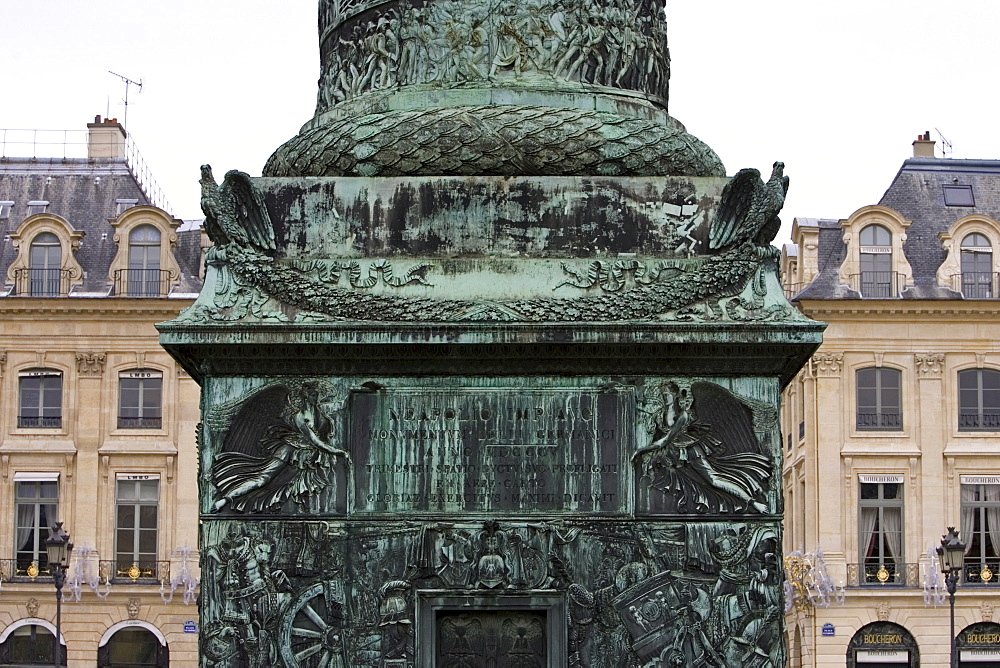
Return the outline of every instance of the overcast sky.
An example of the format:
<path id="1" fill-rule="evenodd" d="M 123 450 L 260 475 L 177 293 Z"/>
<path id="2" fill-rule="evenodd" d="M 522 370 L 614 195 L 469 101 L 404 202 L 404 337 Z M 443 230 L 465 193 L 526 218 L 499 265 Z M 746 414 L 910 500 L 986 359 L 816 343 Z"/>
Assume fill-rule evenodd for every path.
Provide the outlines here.
<path id="1" fill-rule="evenodd" d="M 926 0 L 773 0 L 667 0 L 672 67 L 670 112 L 720 155 L 730 175 L 747 166 L 769 173 L 772 161 L 783 160 L 792 183 L 783 216 L 786 226 L 777 242 L 784 240 L 793 216 L 841 218 L 880 199 L 920 131 L 940 132 L 953 143 L 952 158 L 1000 158 L 997 72 L 1000 16 L 999 0 L 955 0 L 947 5 Z M 268 156 L 313 115 L 318 67 L 315 0 L 132 0 L 116 3 L 87 0 L 1 0 L 0 77 L 3 86 L 0 128 L 81 129 L 98 114 L 124 119 L 124 83 L 106 71 L 110 70 L 144 83 L 140 94 L 134 87 L 129 96 L 128 128 L 179 218 L 199 218 L 198 165 L 211 162 L 217 176 L 234 167 L 258 176 Z M 6 155 L 25 155 L 8 144 Z"/>

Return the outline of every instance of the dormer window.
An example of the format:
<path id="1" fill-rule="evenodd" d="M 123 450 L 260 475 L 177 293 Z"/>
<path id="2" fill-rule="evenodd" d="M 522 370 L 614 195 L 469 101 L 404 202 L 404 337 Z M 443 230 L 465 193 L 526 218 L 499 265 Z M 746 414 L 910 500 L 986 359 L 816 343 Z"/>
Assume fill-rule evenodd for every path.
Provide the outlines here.
<path id="1" fill-rule="evenodd" d="M 944 202 L 946 206 L 965 207 L 975 207 L 975 199 L 971 185 L 948 185 L 943 187 Z"/>
<path id="2" fill-rule="evenodd" d="M 49 297 L 63 295 L 62 282 L 63 273 L 61 264 L 62 254 L 61 244 L 57 236 L 49 232 L 42 232 L 34 237 L 30 245 L 29 264 L 26 285 L 22 285 L 20 292 L 35 296 Z"/>
<path id="3" fill-rule="evenodd" d="M 29 201 L 27 204 L 27 215 L 30 216 L 38 214 L 45 213 L 49 204 L 49 201 L 42 201 Z"/>
<path id="4" fill-rule="evenodd" d="M 888 229 L 880 225 L 874 224 L 862 229 L 859 236 L 860 248 L 860 292 L 864 298 L 893 298 L 897 296 L 896 277 L 893 269 L 892 246 L 892 236 Z"/>
<path id="5" fill-rule="evenodd" d="M 985 235 L 978 233 L 970 233 L 963 238 L 960 249 L 961 275 L 961 291 L 966 299 L 990 299 L 996 295 L 994 275 L 992 271 L 992 247 L 990 241 Z"/>
<path id="6" fill-rule="evenodd" d="M 166 292 L 161 280 L 160 259 L 161 250 L 160 246 L 161 235 L 158 229 L 151 225 L 140 225 L 132 230 L 129 234 L 128 264 L 126 286 L 128 296 L 146 296 L 153 297 L 160 296 Z"/>
<path id="7" fill-rule="evenodd" d="M 0 220 L 4 220 L 9 219 L 14 202 L 9 200 L 5 201 L 0 201 Z"/>

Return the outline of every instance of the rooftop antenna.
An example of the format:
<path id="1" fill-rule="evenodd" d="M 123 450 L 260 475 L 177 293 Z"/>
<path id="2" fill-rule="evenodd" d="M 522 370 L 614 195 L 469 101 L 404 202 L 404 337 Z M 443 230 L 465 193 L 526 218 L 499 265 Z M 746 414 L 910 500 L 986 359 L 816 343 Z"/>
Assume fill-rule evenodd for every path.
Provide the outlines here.
<path id="1" fill-rule="evenodd" d="M 939 137 L 941 142 L 942 158 L 949 158 L 953 151 L 953 147 L 952 142 L 945 138 L 945 137 L 938 128 L 934 128 Z"/>
<path id="2" fill-rule="evenodd" d="M 127 130 L 127 121 L 128 101 L 129 85 L 137 85 L 140 93 L 143 85 L 141 80 L 137 82 L 129 78 L 109 70 L 108 72 L 124 81 L 126 86 L 126 90 L 124 102 L 125 107 L 123 123 L 123 129 Z"/>

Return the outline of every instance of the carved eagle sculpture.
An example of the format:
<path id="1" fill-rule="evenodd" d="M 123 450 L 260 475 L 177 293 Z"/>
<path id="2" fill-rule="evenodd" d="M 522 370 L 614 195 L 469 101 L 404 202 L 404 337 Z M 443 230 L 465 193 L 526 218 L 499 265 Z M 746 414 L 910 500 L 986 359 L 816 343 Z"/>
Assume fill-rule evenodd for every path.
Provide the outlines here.
<path id="1" fill-rule="evenodd" d="M 743 169 L 727 183 L 723 190 L 720 205 L 711 224 L 709 232 L 709 248 L 714 250 L 751 241 L 757 245 L 767 247 L 779 231 L 780 221 L 778 214 L 782 208 L 789 185 L 789 179 L 783 175 L 784 163 L 775 161 L 771 177 L 767 183 L 763 182 L 757 169 Z"/>
<path id="2" fill-rule="evenodd" d="M 217 245 L 236 244 L 243 247 L 251 247 L 268 255 L 273 255 L 276 248 L 274 231 L 260 192 L 254 187 L 248 174 L 235 170 L 227 173 L 221 186 L 217 185 L 210 165 L 202 165 L 201 170 L 201 206 L 206 217 L 205 228 L 211 240 Z"/>

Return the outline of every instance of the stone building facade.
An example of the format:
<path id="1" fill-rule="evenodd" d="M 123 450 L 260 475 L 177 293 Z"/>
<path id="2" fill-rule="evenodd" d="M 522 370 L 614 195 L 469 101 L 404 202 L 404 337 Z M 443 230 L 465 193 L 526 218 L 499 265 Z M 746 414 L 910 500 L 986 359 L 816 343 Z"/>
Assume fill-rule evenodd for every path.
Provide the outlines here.
<path id="1" fill-rule="evenodd" d="M 56 610 L 55 591 L 44 551 L 49 525 L 61 520 L 74 546 L 61 613 L 63 660 L 70 666 L 119 665 L 196 665 L 197 635 L 185 632 L 185 622 L 196 620 L 197 562 L 195 426 L 198 420 L 198 385 L 159 347 L 154 323 L 170 319 L 191 303 L 201 287 L 202 234 L 199 223 L 182 222 L 170 216 L 119 123 L 96 118 L 78 145 L 67 144 L 68 155 L 79 149 L 81 157 L 4 157 L 0 162 L 0 420 L 0 560 L 0 666 L 52 662 Z"/>
<path id="2" fill-rule="evenodd" d="M 786 567 L 790 585 L 787 617 L 791 666 L 880 665 L 946 665 L 949 657 L 949 610 L 933 549 L 950 526 L 958 528 L 967 547 L 965 572 L 956 597 L 956 630 L 963 666 L 1000 665 L 1000 648 L 993 608 L 1000 600 L 1000 504 L 1000 319 L 995 254 L 1000 242 L 1000 161 L 936 159 L 929 136 L 922 134 L 879 203 L 861 208 L 845 220 L 795 219 L 792 246 L 785 248 L 782 260 L 786 288 L 804 315 L 829 323 L 822 347 L 784 392 L 782 426 L 785 441 Z"/>

